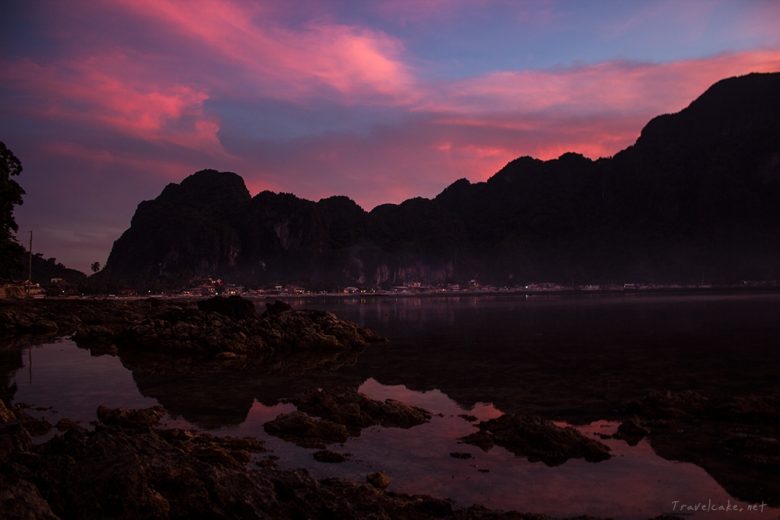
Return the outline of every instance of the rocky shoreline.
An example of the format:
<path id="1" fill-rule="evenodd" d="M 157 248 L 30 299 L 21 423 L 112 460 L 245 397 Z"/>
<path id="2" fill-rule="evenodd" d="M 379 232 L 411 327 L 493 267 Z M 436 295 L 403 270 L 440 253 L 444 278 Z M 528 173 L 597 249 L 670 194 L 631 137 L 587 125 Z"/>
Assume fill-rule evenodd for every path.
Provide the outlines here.
<path id="1" fill-rule="evenodd" d="M 197 302 L 153 299 L 135 300 L 44 300 L 0 302 L 0 338 L 31 334 L 55 336 L 72 336 L 76 342 L 94 348 L 120 348 L 164 354 L 184 354 L 190 357 L 231 359 L 236 358 L 264 361 L 278 355 L 288 355 L 301 352 L 358 351 L 370 344 L 385 341 L 375 333 L 328 312 L 313 310 L 295 310 L 281 302 L 267 304 L 264 312 L 258 314 L 252 301 L 236 296 L 224 298 L 220 296 Z"/>
<path id="2" fill-rule="evenodd" d="M 8 395 L 0 410 L 0 509 L 7 518 L 432 518 L 548 518 L 541 515 L 496 512 L 481 507 L 459 508 L 444 499 L 396 494 L 385 490 L 391 480 L 381 472 L 366 476 L 366 483 L 314 479 L 304 471 L 281 470 L 256 440 L 221 438 L 198 432 L 163 428 L 159 424 L 162 408 L 137 411 L 101 408 L 93 431 L 63 417 L 54 427 L 8 404 Z M 171 373 L 204 373 L 209 377 L 244 370 L 247 374 L 300 373 L 317 368 L 327 373 L 355 358 L 366 346 L 383 341 L 376 334 L 326 312 L 294 310 L 282 303 L 274 303 L 258 314 L 251 302 L 238 298 L 218 298 L 197 302 L 148 300 L 126 301 L 37 301 L 0 304 L 0 335 L 7 343 L 33 332 L 41 338 L 71 335 L 78 344 L 96 353 L 118 354 L 136 378 L 170 378 Z M 614 437 L 634 445 L 645 436 L 658 454 L 667 459 L 693 462 L 711 473 L 730 494 L 742 500 L 780 505 L 780 483 L 773 476 L 780 473 L 780 398 L 763 395 L 726 395 L 689 391 L 653 391 L 641 398 L 625 400 L 615 413 L 622 422 Z M 371 426 L 410 428 L 430 420 L 430 412 L 390 399 L 379 402 L 358 393 L 346 374 L 342 383 L 288 394 L 296 409 L 265 424 L 267 433 L 318 451 L 312 454 L 319 463 L 337 463 L 349 456 L 328 449 L 329 445 L 345 441 Z M 504 416 L 476 424 L 477 431 L 461 440 L 487 450 L 496 445 L 527 459 L 555 466 L 575 457 L 594 463 L 611 457 L 605 445 L 550 422 L 550 414 L 511 411 Z M 31 438 L 46 433 L 54 437 L 36 445 Z M 453 458 L 467 458 L 468 453 L 452 452 Z"/>
<path id="3" fill-rule="evenodd" d="M 74 425 L 45 443 L 34 445 L 25 425 L 25 411 L 0 403 L 0 506 L 5 518 L 52 520 L 62 518 L 99 519 L 176 519 L 203 518 L 292 519 L 305 518 L 374 519 L 545 520 L 549 516 L 514 512 L 493 511 L 480 506 L 458 508 L 448 501 L 431 497 L 400 494 L 385 490 L 391 480 L 381 472 L 368 475 L 364 484 L 335 479 L 315 480 L 304 470 L 280 470 L 258 439 L 220 437 L 188 430 L 161 428 L 158 422 L 163 413 L 159 408 L 136 410 L 100 408 L 94 431 Z M 578 516 L 580 520 L 597 519 L 587 516 Z M 674 518 L 662 515 L 657 520 Z"/>

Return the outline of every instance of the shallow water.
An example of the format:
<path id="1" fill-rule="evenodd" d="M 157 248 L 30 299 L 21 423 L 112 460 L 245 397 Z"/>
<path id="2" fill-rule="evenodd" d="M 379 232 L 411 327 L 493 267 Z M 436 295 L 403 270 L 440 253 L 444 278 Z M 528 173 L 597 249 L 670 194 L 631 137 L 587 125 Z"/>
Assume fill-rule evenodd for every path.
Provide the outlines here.
<path id="1" fill-rule="evenodd" d="M 589 400 L 589 390 L 639 371 L 667 368 L 659 377 L 666 385 L 684 384 L 689 363 L 705 363 L 707 369 L 696 368 L 702 386 L 747 384 L 738 377 L 722 379 L 738 357 L 750 373 L 749 383 L 760 390 L 777 367 L 776 357 L 766 358 L 778 338 L 780 297 L 772 296 L 680 297 L 641 298 L 417 298 L 296 301 L 297 306 L 327 308 L 387 335 L 392 342 L 367 349 L 355 363 L 334 373 L 303 377 L 156 373 L 139 369 L 133 361 L 107 355 L 96 357 L 67 340 L 3 352 L 0 370 L 17 387 L 12 400 L 37 407 L 30 412 L 55 422 L 65 416 L 89 424 L 98 405 L 140 407 L 162 404 L 169 413 L 165 420 L 170 425 L 202 428 L 218 434 L 249 435 L 262 439 L 284 468 L 306 468 L 318 477 L 335 476 L 363 480 L 368 473 L 382 469 L 392 478 L 391 490 L 449 498 L 462 505 L 475 504 L 560 516 L 587 514 L 627 519 L 652 517 L 685 504 L 748 505 L 730 496 L 705 470 L 693 464 L 666 460 L 656 455 L 647 440 L 631 447 L 621 440 L 601 440 L 612 449 L 613 458 L 597 464 L 573 459 L 557 468 L 526 461 L 497 446 L 487 452 L 457 441 L 476 427 L 458 415 L 469 414 L 483 421 L 509 411 L 549 411 L 550 407 L 563 410 L 559 425 L 575 422 L 584 435 L 613 434 L 618 424 L 587 412 L 576 400 Z M 361 392 L 375 399 L 393 398 L 431 411 L 434 415 L 429 423 L 409 429 L 373 427 L 331 450 L 350 455 L 344 464 L 325 464 L 314 461 L 311 452 L 265 434 L 262 424 L 295 407 L 279 401 L 308 387 L 331 384 L 358 384 Z M 766 508 L 764 513 L 697 513 L 693 518 L 777 518 L 780 510 Z M 471 459 L 455 459 L 449 454 L 456 451 L 473 454 Z"/>

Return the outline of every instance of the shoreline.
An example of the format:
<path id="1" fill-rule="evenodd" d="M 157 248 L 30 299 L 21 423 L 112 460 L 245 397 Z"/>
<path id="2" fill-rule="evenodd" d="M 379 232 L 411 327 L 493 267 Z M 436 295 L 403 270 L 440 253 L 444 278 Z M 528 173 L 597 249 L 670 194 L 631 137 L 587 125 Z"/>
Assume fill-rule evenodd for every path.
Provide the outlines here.
<path id="1" fill-rule="evenodd" d="M 780 294 L 780 285 L 759 287 L 749 286 L 676 287 L 660 287 L 629 289 L 622 288 L 590 289 L 569 288 L 537 290 L 520 289 L 514 290 L 469 290 L 451 291 L 447 290 L 425 291 L 378 291 L 353 293 L 335 292 L 308 292 L 304 293 L 290 292 L 276 292 L 264 294 L 253 292 L 220 293 L 224 296 L 238 296 L 255 301 L 272 301 L 282 299 L 288 299 L 300 301 L 319 299 L 347 300 L 352 299 L 406 298 L 449 298 L 496 296 L 532 297 L 557 296 L 650 296 L 659 295 L 681 296 L 696 295 L 769 295 Z M 144 295 L 132 295 L 124 296 L 111 294 L 66 296 L 46 296 L 30 298 L 0 298 L 0 304 L 29 301 L 100 301 L 106 300 L 129 301 L 152 299 L 191 302 L 218 295 L 208 294 L 203 295 L 172 293 L 151 293 Z"/>

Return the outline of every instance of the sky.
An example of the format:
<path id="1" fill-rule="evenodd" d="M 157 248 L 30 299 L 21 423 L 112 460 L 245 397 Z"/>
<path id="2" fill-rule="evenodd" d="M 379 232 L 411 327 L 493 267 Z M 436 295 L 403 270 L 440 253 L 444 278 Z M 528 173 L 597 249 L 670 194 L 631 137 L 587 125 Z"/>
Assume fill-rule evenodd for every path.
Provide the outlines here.
<path id="1" fill-rule="evenodd" d="M 107 0 L 6 0 L 0 19 L 0 139 L 21 159 L 25 170 L 17 180 L 28 192 L 16 215 L 21 240 L 34 230 L 34 250 L 85 272 L 93 261 L 105 262 L 112 244 L 129 225 L 138 202 L 156 197 L 164 187 L 206 167 L 241 174 L 252 196 L 264 190 L 288 192 L 313 200 L 333 195 L 347 195 L 367 210 L 385 202 L 397 203 L 414 196 L 433 197 L 456 179 L 485 180 L 514 158 L 527 154 L 547 160 L 570 150 L 594 158 L 610 156 L 634 142 L 646 122 L 657 114 L 680 111 L 718 79 L 758 71 L 780 71 L 780 0 L 629 0 L 399 0 L 395 1 Z"/>

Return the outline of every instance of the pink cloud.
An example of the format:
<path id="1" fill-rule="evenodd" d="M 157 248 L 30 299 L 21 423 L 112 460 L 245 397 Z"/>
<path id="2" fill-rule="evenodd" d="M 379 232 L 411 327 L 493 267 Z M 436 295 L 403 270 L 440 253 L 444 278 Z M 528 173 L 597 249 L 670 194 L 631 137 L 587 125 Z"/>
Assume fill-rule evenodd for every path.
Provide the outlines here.
<path id="1" fill-rule="evenodd" d="M 26 107 L 33 115 L 58 120 L 68 120 L 104 128 L 135 138 L 193 148 L 219 150 L 219 144 L 216 137 L 218 122 L 204 114 L 203 105 L 208 96 L 204 90 L 189 85 L 166 82 L 149 83 L 133 74 L 133 64 L 122 54 L 105 54 L 99 56 L 55 64 L 40 65 L 27 60 L 3 65 L 9 72 L 6 80 L 16 88 L 35 95 L 42 103 Z M 186 124 L 180 124 L 185 119 L 190 121 Z"/>
<path id="2" fill-rule="evenodd" d="M 338 93 L 344 102 L 359 96 L 363 102 L 374 102 L 376 96 L 400 102 L 407 102 L 415 98 L 414 73 L 403 59 L 404 46 L 400 41 L 380 31 L 367 28 L 314 20 L 300 27 L 290 28 L 274 20 L 275 11 L 247 3 L 216 2 L 205 0 L 191 2 L 186 10 L 177 2 L 162 0 L 133 0 L 124 3 L 126 9 L 135 14 L 149 18 L 211 50 L 240 67 L 247 78 L 262 89 L 263 95 L 286 99 L 320 95 L 323 87 Z"/>
<path id="3" fill-rule="evenodd" d="M 681 110 L 716 81 L 725 77 L 756 71 L 780 70 L 780 50 L 719 55 L 708 59 L 688 60 L 663 64 L 614 62 L 548 71 L 498 73 L 446 85 L 429 85 L 428 97 L 411 111 L 418 116 L 371 133 L 330 135 L 295 141 L 287 147 L 275 147 L 256 156 L 244 156 L 247 167 L 239 171 L 250 172 L 300 195 L 313 198 L 339 193 L 350 195 L 368 209 L 385 202 L 399 202 L 411 196 L 434 196 L 454 180 L 463 177 L 476 181 L 488 178 L 509 161 L 522 154 L 549 160 L 572 150 L 592 158 L 610 156 L 634 142 L 644 125 L 655 115 Z M 243 151 L 234 151 L 237 156 L 245 155 L 252 144 Z"/>
<path id="4" fill-rule="evenodd" d="M 685 60 L 662 63 L 638 63 L 617 61 L 550 70 L 502 71 L 439 86 L 435 95 L 431 95 L 419 108 L 426 110 L 454 113 L 479 113 L 565 111 L 575 114 L 591 114 L 601 112 L 661 113 L 680 110 L 713 83 L 722 78 L 757 71 L 780 71 L 780 50 L 761 50 L 727 54 L 695 60 Z"/>

